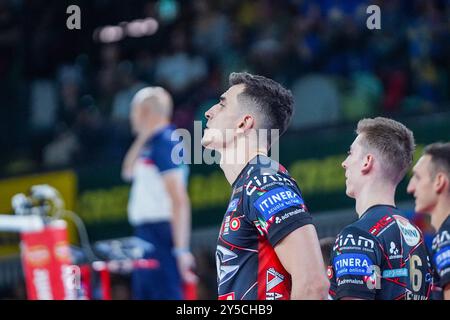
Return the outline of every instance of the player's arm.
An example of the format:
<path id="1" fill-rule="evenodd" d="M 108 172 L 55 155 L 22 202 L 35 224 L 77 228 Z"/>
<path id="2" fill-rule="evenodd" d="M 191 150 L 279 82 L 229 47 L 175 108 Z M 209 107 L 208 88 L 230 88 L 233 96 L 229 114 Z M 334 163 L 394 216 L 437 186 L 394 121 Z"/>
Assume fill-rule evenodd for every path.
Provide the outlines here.
<path id="1" fill-rule="evenodd" d="M 252 193 L 250 197 L 249 213 L 253 218 L 263 222 L 266 227 L 266 236 L 283 266 L 290 275 L 292 280 L 291 299 L 326 299 L 329 284 L 325 274 L 324 264 L 316 231 L 312 223 L 312 218 L 305 205 L 300 192 L 293 184 L 285 183 L 272 184 L 267 187 L 261 185 L 262 191 Z M 265 181 L 262 175 L 259 180 Z"/>
<path id="2" fill-rule="evenodd" d="M 126 154 L 122 164 L 122 172 L 121 170 L 122 179 L 126 181 L 130 181 L 133 176 L 133 171 L 134 165 L 137 159 L 142 148 L 148 139 L 149 135 L 145 134 L 139 134 L 136 138 Z"/>
<path id="3" fill-rule="evenodd" d="M 164 174 L 163 177 L 164 183 L 172 203 L 172 226 L 174 246 L 174 252 L 177 258 L 178 265 L 182 278 L 186 281 L 191 279 L 192 275 L 191 270 L 194 266 L 194 259 L 190 251 L 191 216 L 190 203 L 186 187 L 184 182 L 183 171 L 180 169 L 174 169 Z"/>
<path id="4" fill-rule="evenodd" d="M 180 169 L 174 169 L 164 174 L 163 177 L 166 189 L 170 197 L 172 204 L 173 217 L 172 222 L 174 237 L 174 247 L 177 249 L 189 249 L 189 244 L 191 225 L 191 216 L 190 203 L 183 177 L 183 171 Z"/>
<path id="5" fill-rule="evenodd" d="M 307 224 L 291 232 L 278 243 L 274 248 L 277 255 L 284 268 L 291 276 L 292 280 L 291 299 L 295 300 L 302 299 L 326 299 L 328 293 L 329 283 L 324 271 L 324 265 L 318 239 L 315 228 L 312 224 Z"/>
<path id="6" fill-rule="evenodd" d="M 449 284 L 445 286 L 443 292 L 444 301 L 445 300 L 450 300 L 450 284 Z"/>

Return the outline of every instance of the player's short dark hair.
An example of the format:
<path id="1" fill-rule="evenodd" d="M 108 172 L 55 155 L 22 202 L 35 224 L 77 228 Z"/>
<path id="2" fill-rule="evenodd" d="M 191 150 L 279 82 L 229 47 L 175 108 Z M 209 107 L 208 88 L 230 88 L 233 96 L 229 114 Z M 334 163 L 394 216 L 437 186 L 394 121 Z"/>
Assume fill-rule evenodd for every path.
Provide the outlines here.
<path id="1" fill-rule="evenodd" d="M 412 163 L 415 146 L 413 133 L 404 125 L 394 120 L 382 117 L 377 117 L 372 119 L 370 118 L 363 119 L 358 122 L 356 133 L 362 135 L 362 140 L 364 145 L 377 151 L 382 158 L 381 163 L 383 169 L 386 177 L 391 179 L 396 184 L 402 180 Z"/>
<path id="2" fill-rule="evenodd" d="M 431 161 L 432 165 L 431 172 L 430 172 L 433 179 L 438 172 L 442 172 L 446 174 L 450 179 L 450 142 L 445 143 L 441 142 L 436 142 L 425 147 L 423 154 L 431 156 Z"/>
<path id="3" fill-rule="evenodd" d="M 258 75 L 253 75 L 245 72 L 239 73 L 231 73 L 229 77 L 229 82 L 230 86 L 241 84 L 245 85 L 243 92 L 239 94 L 238 99 L 246 105 L 252 104 L 258 113 L 263 116 L 262 123 L 259 127 L 267 130 L 278 129 L 280 137 L 286 131 L 290 123 L 294 108 L 294 100 L 291 91 L 285 88 L 277 82 L 271 79 Z"/>

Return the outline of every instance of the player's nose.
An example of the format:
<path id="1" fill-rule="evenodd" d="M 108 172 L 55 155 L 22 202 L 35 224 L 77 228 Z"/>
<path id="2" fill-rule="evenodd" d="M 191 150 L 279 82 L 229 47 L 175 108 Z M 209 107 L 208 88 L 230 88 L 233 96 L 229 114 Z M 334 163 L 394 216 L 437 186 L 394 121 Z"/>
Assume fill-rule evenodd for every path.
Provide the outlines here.
<path id="1" fill-rule="evenodd" d="M 204 115 L 207 120 L 210 120 L 212 117 L 212 107 L 206 111 Z"/>
<path id="2" fill-rule="evenodd" d="M 410 180 L 407 187 L 407 193 L 412 194 L 415 192 L 415 187 L 413 182 L 411 181 L 413 180 Z"/>
<path id="3" fill-rule="evenodd" d="M 205 112 L 205 118 L 209 120 L 211 119 L 211 114 L 209 112 L 209 110 Z"/>

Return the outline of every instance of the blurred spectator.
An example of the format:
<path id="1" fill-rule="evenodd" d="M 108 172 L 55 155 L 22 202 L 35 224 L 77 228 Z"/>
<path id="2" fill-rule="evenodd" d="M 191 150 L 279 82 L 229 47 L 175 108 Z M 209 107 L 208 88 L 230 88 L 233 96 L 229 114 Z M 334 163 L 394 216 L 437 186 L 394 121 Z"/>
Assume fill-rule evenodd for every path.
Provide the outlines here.
<path id="1" fill-rule="evenodd" d="M 398 110 L 402 101 L 406 95 L 407 85 L 407 78 L 405 73 L 401 70 L 394 70 L 388 74 L 386 81 L 386 92 L 383 103 L 383 108 L 385 112 L 393 112 Z"/>
<path id="2" fill-rule="evenodd" d="M 192 129 L 192 123 L 210 97 L 227 85 L 229 72 L 245 70 L 270 76 L 291 88 L 296 95 L 296 105 L 303 112 L 293 120 L 293 128 L 338 123 L 376 114 L 422 113 L 445 110 L 450 106 L 449 80 L 450 27 L 448 23 L 450 8 L 448 1 L 437 0 L 387 1 L 348 0 L 226 1 L 140 1 L 132 6 L 101 1 L 79 0 L 93 15 L 102 12 L 102 20 L 94 20 L 85 14 L 83 28 L 69 36 L 56 27 L 61 23 L 61 1 L 50 0 L 21 1 L 0 0 L 0 79 L 4 81 L 0 89 L 0 97 L 8 106 L 1 109 L 2 131 L 10 133 L 12 139 L 0 140 L 2 148 L 17 147 L 39 164 L 44 146 L 59 139 L 52 135 L 54 125 L 62 121 L 74 132 L 80 144 L 80 159 L 94 159 L 94 154 L 83 155 L 93 144 L 89 137 L 106 147 L 96 160 L 119 156 L 131 137 L 126 119 L 131 96 L 145 84 L 166 86 L 175 99 L 174 121 L 180 126 Z M 139 38 L 126 37 L 117 42 L 92 45 L 94 28 L 149 17 L 160 22 L 156 34 Z M 366 9 L 369 4 L 380 5 L 382 12 L 382 30 L 368 31 Z M 90 96 L 92 108 L 84 108 L 82 96 Z M 18 122 L 28 122 L 31 130 L 19 129 Z M 25 33 L 20 33 L 21 16 Z"/>
<path id="3" fill-rule="evenodd" d="M 383 92 L 382 82 L 372 73 L 368 72 L 354 72 L 351 77 L 351 87 L 348 93 L 343 93 L 343 117 L 347 120 L 351 120 L 355 121 L 375 114 L 378 106 L 380 104 Z"/>
<path id="4" fill-rule="evenodd" d="M 73 132 L 63 125 L 57 129 L 57 133 L 53 141 L 52 141 L 44 148 L 43 153 L 43 160 L 44 166 L 51 168 L 54 167 L 61 167 L 68 166 L 76 162 L 77 157 L 76 154 L 80 151 L 80 146 L 78 140 L 76 136 Z"/>
<path id="5" fill-rule="evenodd" d="M 57 119 L 57 94 L 54 82 L 52 80 L 42 79 L 34 81 L 31 85 L 31 95 L 30 99 L 31 105 L 31 127 L 36 130 L 43 131 L 52 129 Z"/>
<path id="6" fill-rule="evenodd" d="M 106 114 L 109 114 L 114 96 L 117 92 L 119 90 L 120 84 L 119 70 L 118 67 L 120 60 L 120 50 L 118 46 L 114 44 L 103 46 L 100 50 L 100 64 L 99 69 L 96 75 L 97 76 L 98 92 L 98 99 L 100 108 L 105 111 Z"/>
<path id="7" fill-rule="evenodd" d="M 67 125 L 72 126 L 77 118 L 79 111 L 79 99 L 81 92 L 80 85 L 82 80 L 81 71 L 76 66 L 72 65 L 65 65 L 60 68 L 59 73 L 59 85 L 60 89 L 61 106 L 59 112 L 59 118 L 67 124 Z"/>
<path id="8" fill-rule="evenodd" d="M 156 68 L 155 77 L 155 81 L 159 84 L 166 87 L 177 96 L 186 92 L 186 91 L 206 78 L 208 71 L 206 61 L 202 56 L 194 55 L 188 47 L 188 40 L 184 30 L 177 28 L 171 36 L 170 50 L 168 54 L 164 54 L 159 59 Z"/>
<path id="9" fill-rule="evenodd" d="M 338 121 L 341 115 L 339 97 L 337 89 L 333 82 L 329 78 L 319 75 L 310 75 L 300 79 L 293 84 L 292 88 L 292 92 L 294 96 L 295 105 L 297 112 L 293 114 L 292 125 L 295 128 L 304 128 L 310 126 L 318 125 L 326 123 L 330 123 Z"/>
<path id="10" fill-rule="evenodd" d="M 212 57 L 217 57 L 227 50 L 231 36 L 230 31 L 230 25 L 229 18 L 225 15 L 213 9 L 213 2 L 205 0 L 194 1 L 194 8 L 196 12 L 197 18 L 195 22 L 192 39 L 193 45 L 199 53 Z"/>
<path id="11" fill-rule="evenodd" d="M 13 60 L 15 60 L 16 48 L 17 43 L 20 41 L 20 35 L 18 21 L 14 11 L 13 11 L 11 3 L 7 0 L 0 0 L 0 82 L 6 80 L 4 76 L 9 76 L 14 66 Z"/>
<path id="12" fill-rule="evenodd" d="M 129 117 L 130 111 L 130 106 L 133 96 L 141 89 L 147 85 L 138 79 L 137 79 L 133 64 L 129 61 L 124 61 L 119 64 L 118 69 L 118 74 L 120 81 L 120 85 L 121 89 L 114 97 L 114 101 L 113 101 L 111 117 L 113 121 L 120 125 L 120 124 L 124 123 L 128 124 Z"/>

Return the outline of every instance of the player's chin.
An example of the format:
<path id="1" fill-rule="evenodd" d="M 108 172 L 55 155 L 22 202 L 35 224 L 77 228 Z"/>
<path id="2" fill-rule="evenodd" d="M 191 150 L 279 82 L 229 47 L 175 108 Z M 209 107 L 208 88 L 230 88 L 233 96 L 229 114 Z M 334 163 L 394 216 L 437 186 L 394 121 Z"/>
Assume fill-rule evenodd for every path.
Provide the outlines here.
<path id="1" fill-rule="evenodd" d="M 353 190 L 351 188 L 347 187 L 346 190 L 346 195 L 351 198 L 355 198 L 355 196 Z"/>
<path id="2" fill-rule="evenodd" d="M 417 201 L 417 198 L 415 202 L 415 207 L 414 211 L 417 213 L 421 214 L 425 214 L 427 212 L 427 208 L 424 207 L 421 203 Z"/>
<path id="3" fill-rule="evenodd" d="M 201 141 L 202 146 L 207 149 L 213 150 L 217 149 L 214 146 L 214 144 L 212 140 L 213 139 L 211 139 L 207 137 L 203 137 Z"/>

